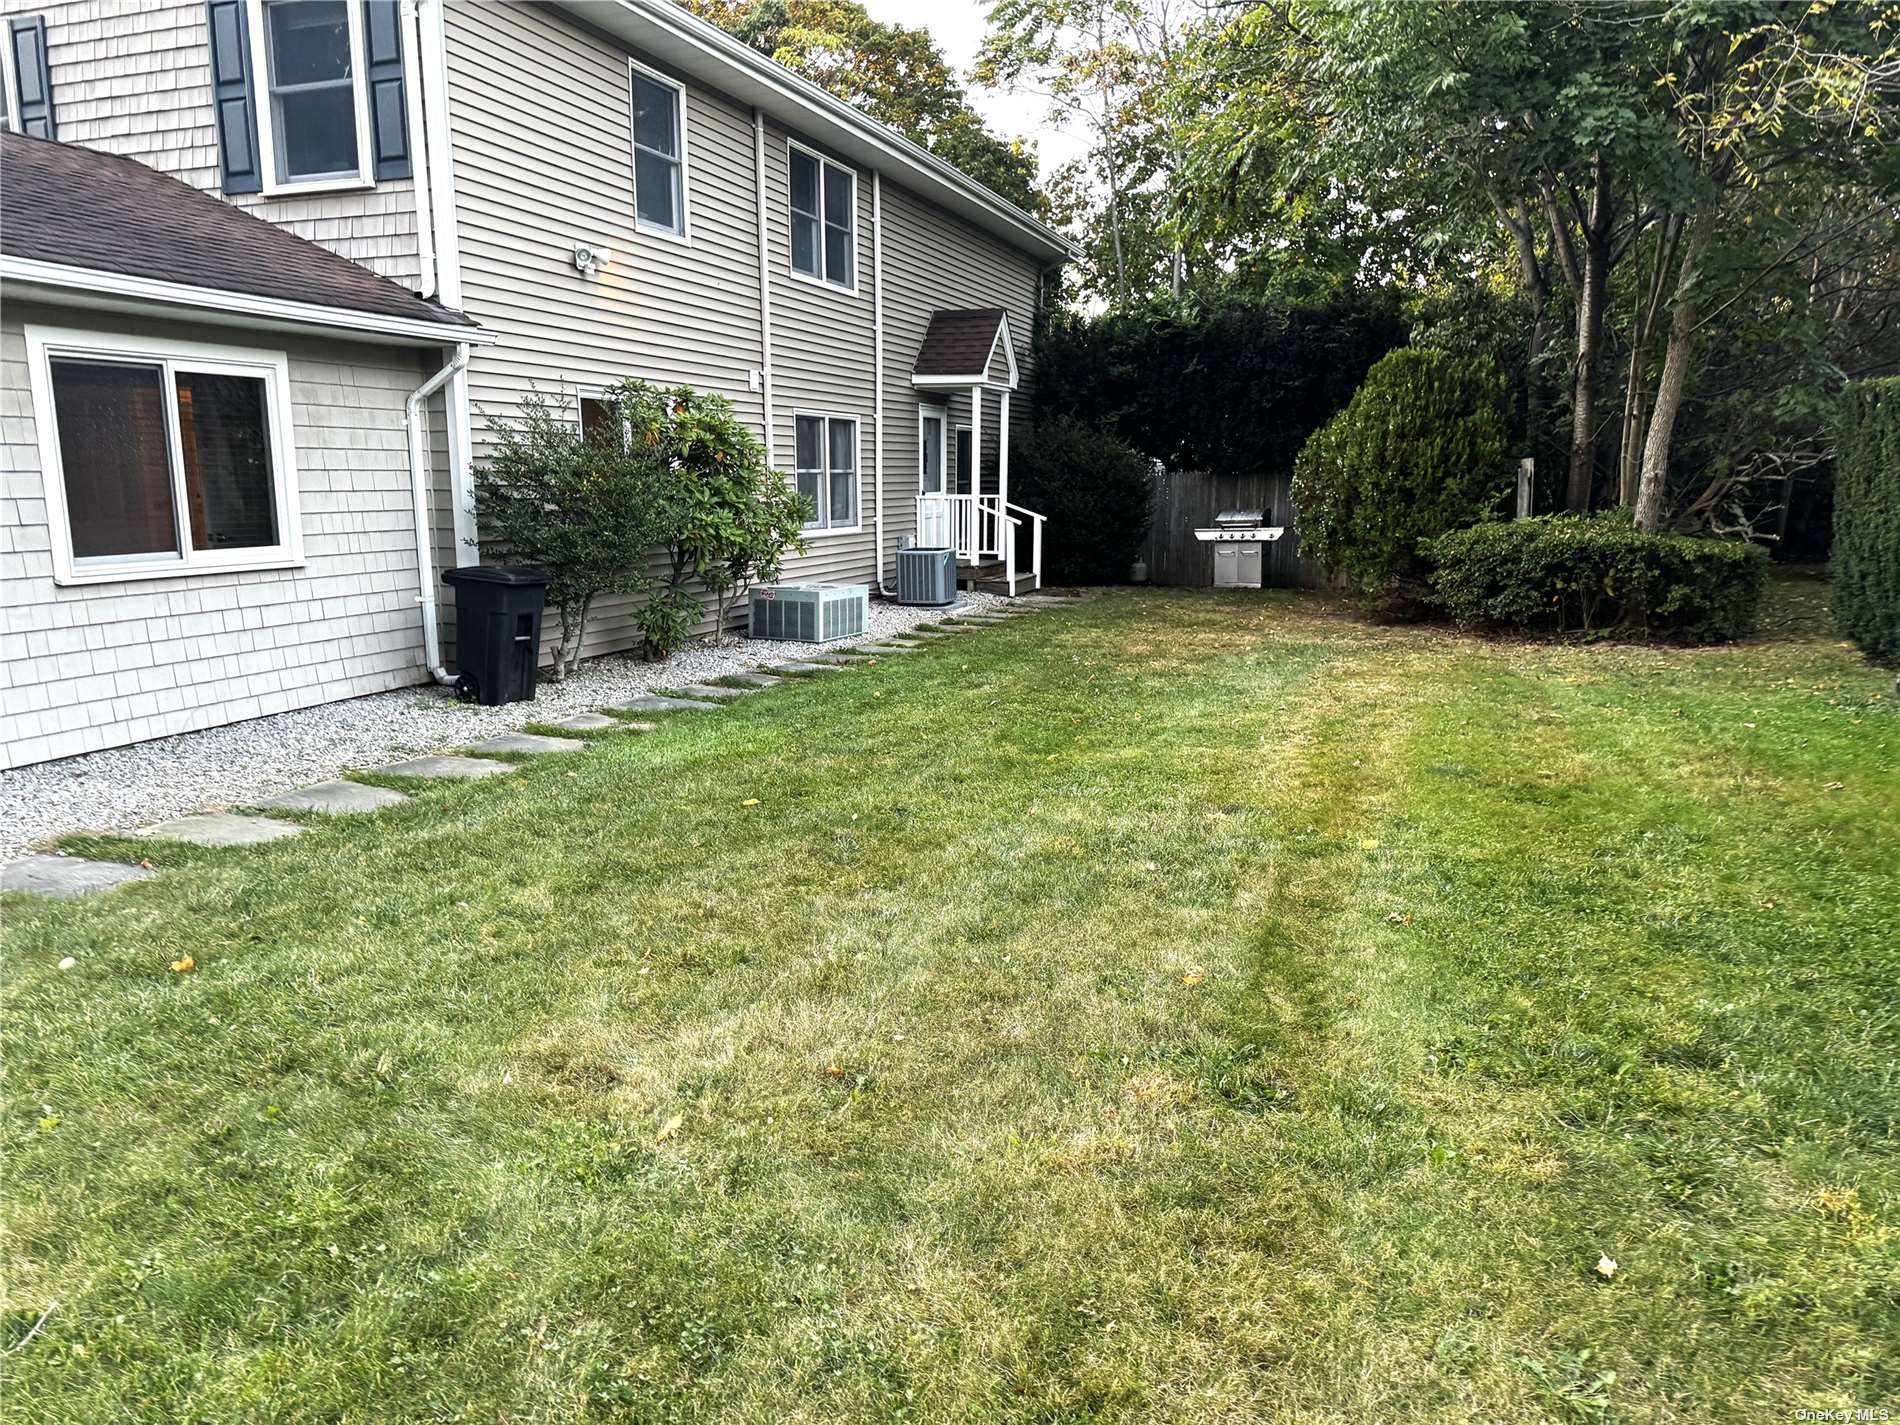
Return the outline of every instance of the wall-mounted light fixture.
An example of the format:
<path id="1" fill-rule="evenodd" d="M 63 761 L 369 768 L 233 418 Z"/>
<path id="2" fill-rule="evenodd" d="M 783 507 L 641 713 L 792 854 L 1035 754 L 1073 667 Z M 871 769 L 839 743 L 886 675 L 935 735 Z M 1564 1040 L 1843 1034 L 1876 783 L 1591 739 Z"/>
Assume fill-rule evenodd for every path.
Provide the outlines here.
<path id="1" fill-rule="evenodd" d="M 586 276 L 594 275 L 603 267 L 611 263 L 612 251 L 608 247 L 579 243 L 574 246 L 573 257 L 574 265 L 579 273 Z"/>

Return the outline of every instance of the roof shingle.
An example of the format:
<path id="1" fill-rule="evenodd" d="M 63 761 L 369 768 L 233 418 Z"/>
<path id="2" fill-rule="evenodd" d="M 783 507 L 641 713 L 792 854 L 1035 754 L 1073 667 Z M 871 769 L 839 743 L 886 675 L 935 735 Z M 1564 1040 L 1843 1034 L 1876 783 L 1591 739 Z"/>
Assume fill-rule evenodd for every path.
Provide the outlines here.
<path id="1" fill-rule="evenodd" d="M 474 327 L 466 315 L 427 300 L 337 254 L 127 157 L 0 131 L 0 181 L 5 187 L 0 207 L 0 252 L 6 256 L 452 327 Z"/>
<path id="2" fill-rule="evenodd" d="M 934 312 L 913 369 L 913 376 L 968 377 L 980 380 L 985 376 L 998 331 L 1006 316 L 1003 308 L 942 310 Z"/>

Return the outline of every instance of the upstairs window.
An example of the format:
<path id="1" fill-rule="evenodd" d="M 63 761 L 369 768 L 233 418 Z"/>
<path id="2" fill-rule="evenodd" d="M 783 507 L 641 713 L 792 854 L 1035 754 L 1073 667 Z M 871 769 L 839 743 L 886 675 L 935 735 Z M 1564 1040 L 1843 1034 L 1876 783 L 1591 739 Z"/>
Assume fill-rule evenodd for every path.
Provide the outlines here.
<path id="1" fill-rule="evenodd" d="M 286 404 L 287 368 L 281 354 L 27 327 L 26 331 L 42 457 L 55 536 L 55 578 L 63 584 L 290 565 L 301 557 Z"/>
<path id="2" fill-rule="evenodd" d="M 795 415 L 796 437 L 796 485 L 799 493 L 812 502 L 814 513 L 804 528 L 815 530 L 854 530 L 858 524 L 858 423 L 856 418 L 799 414 Z"/>
<path id="3" fill-rule="evenodd" d="M 636 224 L 642 231 L 682 237 L 686 235 L 685 146 L 683 92 L 680 87 L 636 66 L 632 69 L 631 90 Z"/>
<path id="4" fill-rule="evenodd" d="M 269 0 L 251 8 L 253 52 L 263 56 L 264 101 L 259 107 L 267 190 L 354 186 L 369 182 L 371 153 L 361 5 L 342 0 Z"/>
<path id="5" fill-rule="evenodd" d="M 856 205 L 854 172 L 793 145 L 790 150 L 791 263 L 793 273 L 855 291 L 855 243 Z"/>

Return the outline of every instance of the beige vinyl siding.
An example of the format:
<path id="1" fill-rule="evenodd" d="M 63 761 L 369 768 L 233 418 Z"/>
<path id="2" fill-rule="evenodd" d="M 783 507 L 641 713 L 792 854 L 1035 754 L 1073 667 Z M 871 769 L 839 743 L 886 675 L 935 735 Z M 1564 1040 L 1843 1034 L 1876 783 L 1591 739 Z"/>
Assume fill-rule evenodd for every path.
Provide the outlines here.
<path id="1" fill-rule="evenodd" d="M 208 192 L 220 193 L 217 137 L 211 92 L 207 5 L 197 0 L 0 0 L 0 15 L 44 15 L 59 140 L 130 157 Z M 236 205 L 413 288 L 421 274 L 413 180 L 399 178 L 357 191 L 274 198 L 256 194 L 233 196 Z M 416 61 L 406 47 L 405 63 Z"/>
<path id="2" fill-rule="evenodd" d="M 946 478 L 954 477 L 955 426 L 972 424 L 968 389 L 938 389 L 922 394 L 911 385 L 911 373 L 933 310 L 999 306 L 1008 313 L 1022 387 L 1011 402 L 1012 451 L 1026 424 L 1031 341 L 1042 271 L 1033 260 L 894 183 L 883 185 L 885 282 L 884 315 L 886 574 L 890 578 L 894 553 L 904 537 L 915 535 L 915 500 L 919 487 L 919 406 L 942 400 L 947 411 Z M 987 392 L 983 409 L 981 466 L 986 493 L 995 491 L 1000 405 L 997 394 Z M 992 372 L 999 380 L 1007 373 L 999 352 Z"/>
<path id="3" fill-rule="evenodd" d="M 871 177 L 800 138 L 803 147 L 858 175 L 855 187 L 857 227 L 854 251 L 855 291 L 793 274 L 791 269 L 789 169 L 792 133 L 767 119 L 766 182 L 773 328 L 775 451 L 777 467 L 789 477 L 795 469 L 795 416 L 800 413 L 853 417 L 859 421 L 859 520 L 856 532 L 811 531 L 807 554 L 786 561 L 785 580 L 806 582 L 866 582 L 874 579 L 874 326 Z"/>
<path id="4" fill-rule="evenodd" d="M 754 430 L 763 430 L 763 396 L 750 390 L 749 374 L 764 363 L 759 310 L 752 126 L 749 111 L 696 87 L 686 90 L 688 240 L 639 231 L 634 222 L 629 56 L 623 48 L 552 12 L 523 6 L 450 6 L 445 13 L 464 309 L 501 340 L 474 353 L 469 379 L 475 453 L 484 452 L 486 417 L 508 415 L 531 389 L 563 398 L 630 376 L 722 394 Z M 638 641 L 624 598 L 597 603 L 590 620 L 589 654 L 632 648 Z M 613 261 L 591 278 L 574 269 L 573 246 L 582 242 L 611 248 Z"/>
<path id="5" fill-rule="evenodd" d="M 0 766 L 16 766 L 423 682 L 412 503 L 403 433 L 403 401 L 426 373 L 415 352 L 400 348 L 281 336 L 9 303 L 0 334 L 0 569 L 4 622 L 0 637 Z M 29 322 L 285 351 L 305 563 L 292 569 L 197 574 L 83 586 L 56 586 L 35 412 L 29 385 L 23 326 Z"/>

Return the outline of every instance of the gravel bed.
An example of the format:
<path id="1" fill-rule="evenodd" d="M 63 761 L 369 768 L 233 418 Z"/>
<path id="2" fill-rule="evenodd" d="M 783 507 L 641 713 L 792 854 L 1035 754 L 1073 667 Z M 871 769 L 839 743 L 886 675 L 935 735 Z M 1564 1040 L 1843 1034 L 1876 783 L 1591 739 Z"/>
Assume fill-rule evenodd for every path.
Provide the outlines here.
<path id="1" fill-rule="evenodd" d="M 460 703 L 445 689 L 418 686 L 0 772 L 0 862 L 15 858 L 55 837 L 76 832 L 127 830 L 202 809 L 252 804 L 277 792 L 422 753 L 459 747 L 530 722 L 551 722 L 646 693 L 801 658 L 813 650 L 810 644 L 730 638 L 694 641 L 662 665 L 617 655 L 588 660 L 564 683 L 541 682 L 535 701 L 489 708 Z M 999 596 L 967 592 L 953 609 L 917 608 L 872 601 L 864 643 L 898 634 L 915 624 L 1009 602 Z"/>

